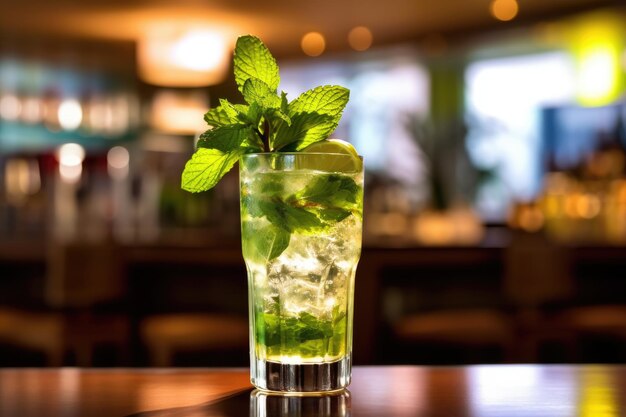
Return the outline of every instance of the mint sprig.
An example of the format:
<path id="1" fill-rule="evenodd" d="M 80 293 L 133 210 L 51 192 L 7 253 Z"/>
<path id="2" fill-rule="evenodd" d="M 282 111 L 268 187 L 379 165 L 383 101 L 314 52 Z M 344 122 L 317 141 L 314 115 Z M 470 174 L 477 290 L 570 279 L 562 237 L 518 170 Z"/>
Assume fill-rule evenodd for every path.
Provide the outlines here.
<path id="1" fill-rule="evenodd" d="M 318 318 L 307 312 L 303 312 L 297 317 L 282 316 L 279 311 L 265 312 L 257 310 L 255 314 L 255 338 L 257 343 L 265 347 L 267 355 L 297 355 L 306 357 L 337 356 L 345 353 L 345 336 L 347 315 L 339 306 L 335 306 L 330 318 Z"/>
<path id="2" fill-rule="evenodd" d="M 233 104 L 221 98 L 220 105 L 206 112 L 204 119 L 211 128 L 201 135 L 196 152 L 187 163 L 182 175 L 182 188 L 191 192 L 209 191 L 230 170 L 241 156 L 248 153 L 300 151 L 313 143 L 326 139 L 336 128 L 349 98 L 349 90 L 339 86 L 321 86 L 308 91 L 289 103 L 286 93 L 277 91 L 280 80 L 278 65 L 266 46 L 256 37 L 248 35 L 238 38 L 234 53 L 234 73 L 237 86 L 247 104 Z"/>
<path id="3" fill-rule="evenodd" d="M 244 254 L 252 259 L 268 262 L 279 256 L 287 248 L 291 233 L 305 234 L 314 233 L 326 230 L 351 215 L 361 216 L 362 191 L 352 178 L 338 174 L 332 174 L 315 176 L 301 191 L 288 194 L 283 194 L 283 178 L 279 175 L 265 174 L 254 180 L 242 190 L 243 207 L 243 215 L 253 218 L 265 218 L 270 223 L 262 230 L 256 230 L 252 233 L 247 233 L 248 238 L 244 240 Z"/>

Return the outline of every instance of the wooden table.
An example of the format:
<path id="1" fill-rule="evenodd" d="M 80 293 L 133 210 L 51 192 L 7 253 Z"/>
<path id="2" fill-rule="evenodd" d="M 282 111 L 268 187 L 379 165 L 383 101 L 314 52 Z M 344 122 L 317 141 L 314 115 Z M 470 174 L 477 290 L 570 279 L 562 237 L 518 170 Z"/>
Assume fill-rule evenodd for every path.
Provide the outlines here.
<path id="1" fill-rule="evenodd" d="M 239 416 L 280 417 L 284 416 L 347 417 L 462 416 L 485 417 L 535 416 L 556 417 L 564 416 L 601 417 L 626 415 L 626 366 L 572 366 L 496 365 L 460 367 L 355 367 L 350 391 L 341 395 L 321 397 L 289 397 L 261 395 L 252 391 L 248 381 L 248 371 L 244 369 L 12 369 L 0 370 L 0 416 L 21 417 L 71 417 L 108 416 L 172 417 Z"/>

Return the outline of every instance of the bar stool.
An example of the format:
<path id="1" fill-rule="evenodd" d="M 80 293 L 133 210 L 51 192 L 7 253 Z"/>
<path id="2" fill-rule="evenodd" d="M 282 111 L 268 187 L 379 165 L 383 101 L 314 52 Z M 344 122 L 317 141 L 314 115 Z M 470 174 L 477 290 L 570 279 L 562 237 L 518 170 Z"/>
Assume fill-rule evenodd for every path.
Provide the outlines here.
<path id="1" fill-rule="evenodd" d="M 130 355 L 131 322 L 123 305 L 126 294 L 125 273 L 122 267 L 122 250 L 111 242 L 57 242 L 48 249 L 48 273 L 45 291 L 47 303 L 63 313 L 63 336 L 66 351 L 74 355 L 76 366 L 93 366 L 97 349 L 105 347 L 114 349 L 116 356 L 116 363 L 128 363 Z"/>
<path id="2" fill-rule="evenodd" d="M 7 344 L 44 353 L 46 360 L 48 366 L 62 366 L 65 350 L 65 345 L 63 337 L 64 331 L 63 319 L 61 315 L 54 313 L 33 312 L 10 308 L 2 308 L 0 311 L 0 341 Z"/>
<path id="3" fill-rule="evenodd" d="M 511 321 L 506 314 L 494 309 L 470 308 L 466 309 L 456 309 L 419 313 L 402 318 L 393 325 L 393 331 L 395 338 L 410 345 L 417 350 L 426 345 L 439 346 L 452 346 L 465 352 L 462 359 L 470 362 L 480 362 L 479 352 L 481 349 L 494 348 L 500 351 L 504 360 L 509 359 L 514 339 Z"/>
<path id="4" fill-rule="evenodd" d="M 585 340 L 604 338 L 612 339 L 626 346 L 626 305 L 589 305 L 583 306 L 571 307 L 558 312 L 550 319 L 549 324 L 552 328 L 557 329 L 566 334 L 568 342 L 565 347 L 570 361 L 588 362 L 590 359 L 595 362 L 601 359 L 585 357 L 581 349 Z"/>
<path id="5" fill-rule="evenodd" d="M 169 366 L 173 365 L 176 354 L 194 351 L 209 351 L 246 350 L 248 345 L 249 330 L 248 319 L 234 315 L 191 313 L 176 313 L 150 316 L 142 321 L 140 328 L 141 337 L 149 352 L 151 365 L 158 366 Z"/>

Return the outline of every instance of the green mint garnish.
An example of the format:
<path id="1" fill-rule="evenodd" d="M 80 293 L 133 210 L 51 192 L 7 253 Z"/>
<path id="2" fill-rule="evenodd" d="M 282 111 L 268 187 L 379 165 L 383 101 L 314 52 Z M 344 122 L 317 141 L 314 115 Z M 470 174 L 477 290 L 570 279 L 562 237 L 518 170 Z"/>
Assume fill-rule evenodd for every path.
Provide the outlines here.
<path id="1" fill-rule="evenodd" d="M 277 176 L 273 182 L 267 174 L 253 182 L 251 187 L 260 192 L 253 196 L 249 189 L 242 191 L 243 207 L 251 217 L 256 218 L 265 216 L 273 225 L 290 233 L 296 232 L 301 233 L 321 231 L 353 214 L 360 216 L 360 206 L 361 192 L 360 188 L 351 178 L 337 174 L 322 175 L 314 177 L 304 189 L 296 193 L 281 198 L 280 193 L 284 179 Z"/>
<path id="2" fill-rule="evenodd" d="M 287 247 L 292 233 L 305 234 L 322 232 L 351 215 L 361 216 L 360 210 L 362 194 L 360 188 L 352 178 L 339 174 L 330 174 L 313 176 L 307 186 L 293 194 L 283 194 L 283 182 L 289 180 L 280 173 L 266 173 L 252 181 L 242 192 L 242 207 L 244 215 L 248 215 L 252 218 L 265 218 L 271 223 L 262 229 L 246 234 L 244 241 L 244 255 L 260 263 L 266 263 L 278 257 Z"/>
<path id="3" fill-rule="evenodd" d="M 222 99 L 220 105 L 206 112 L 204 119 L 211 128 L 202 134 L 196 151 L 185 167 L 182 176 L 182 188 L 191 192 L 205 191 L 215 186 L 244 154 L 258 152 L 276 152 L 299 151 L 316 142 L 326 139 L 336 128 L 349 98 L 349 90 L 339 86 L 323 86 L 307 91 L 291 102 L 287 100 L 287 93 L 277 91 L 280 80 L 278 65 L 268 49 L 258 38 L 249 35 L 238 38 L 234 53 L 234 73 L 237 86 L 247 104 L 232 104 Z"/>
<path id="4" fill-rule="evenodd" d="M 241 125 L 225 125 L 206 132 L 201 136 L 198 142 L 199 147 L 188 162 L 182 175 L 183 188 L 192 191 L 209 190 L 230 170 L 243 154 L 249 149 L 250 131 Z M 206 143 L 211 146 L 202 146 Z"/>
<path id="5" fill-rule="evenodd" d="M 317 87 L 302 94 L 289 105 L 289 115 L 293 120 L 292 125 L 282 125 L 278 134 L 281 147 L 285 146 L 290 150 L 299 151 L 313 143 L 327 138 L 336 128 L 341 118 L 343 110 L 349 99 L 349 91 L 345 88 L 336 86 Z"/>
<path id="6" fill-rule="evenodd" d="M 325 319 L 317 318 L 309 313 L 303 312 L 297 317 L 286 317 L 278 312 L 274 313 L 259 311 L 255 314 L 256 320 L 255 325 L 256 341 L 265 347 L 267 356 L 295 355 L 309 357 L 337 356 L 343 354 L 346 348 L 345 334 L 346 330 L 346 314 L 337 306 L 333 309 L 332 317 Z"/>
<path id="7" fill-rule="evenodd" d="M 351 178 L 335 174 L 315 177 L 303 190 L 294 195 L 294 199 L 298 201 L 304 201 L 310 206 L 316 204 L 326 208 L 333 208 L 349 210 L 354 210 L 357 206 L 360 187 Z"/>
<path id="8" fill-rule="evenodd" d="M 254 231 L 254 238 L 250 239 L 243 239 L 243 250 L 246 256 L 258 263 L 265 264 L 279 256 L 289 245 L 291 234 L 283 229 L 275 227 L 271 225 L 266 225 Z"/>

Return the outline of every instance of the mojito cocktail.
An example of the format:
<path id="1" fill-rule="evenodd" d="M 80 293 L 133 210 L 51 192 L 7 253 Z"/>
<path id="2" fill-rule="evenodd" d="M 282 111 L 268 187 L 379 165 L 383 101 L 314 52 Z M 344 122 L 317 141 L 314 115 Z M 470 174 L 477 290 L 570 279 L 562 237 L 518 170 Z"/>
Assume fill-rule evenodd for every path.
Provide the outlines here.
<path id="1" fill-rule="evenodd" d="M 237 39 L 233 56 L 234 78 L 246 104 L 233 104 L 224 99 L 204 114 L 204 120 L 211 127 L 199 136 L 195 152 L 187 162 L 181 178 L 181 188 L 194 193 L 210 190 L 240 161 L 242 248 L 248 271 L 250 316 L 251 380 L 259 389 L 284 392 L 323 392 L 343 389 L 350 383 L 354 281 L 356 266 L 361 252 L 363 180 L 363 162 L 351 144 L 337 139 L 328 139 L 338 126 L 350 94 L 347 88 L 335 85 L 324 85 L 307 90 L 291 101 L 285 91 L 279 91 L 280 77 L 278 64 L 260 38 L 245 34 Z"/>
<path id="2" fill-rule="evenodd" d="M 272 391 L 317 392 L 343 389 L 350 383 L 351 365 L 354 280 L 361 249 L 363 181 L 362 161 L 352 155 L 312 153 L 262 153 L 243 156 L 240 162 L 241 215 L 243 255 L 248 269 L 251 360 L 251 381 L 258 388 Z"/>

